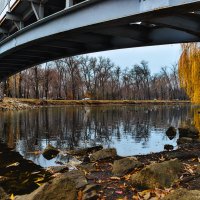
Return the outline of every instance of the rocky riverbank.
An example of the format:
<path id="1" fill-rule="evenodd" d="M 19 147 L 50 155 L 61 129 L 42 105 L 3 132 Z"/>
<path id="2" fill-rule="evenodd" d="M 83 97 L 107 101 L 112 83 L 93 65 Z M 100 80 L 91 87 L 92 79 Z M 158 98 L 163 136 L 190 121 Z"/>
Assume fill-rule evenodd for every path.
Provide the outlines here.
<path id="1" fill-rule="evenodd" d="M 41 152 L 46 159 L 54 158 L 58 154 L 74 156 L 73 162 L 65 163 L 61 163 L 62 166 L 52 167 L 45 169 L 35 166 L 26 168 L 26 164 L 33 166 L 30 161 L 23 161 L 22 156 L 14 156 L 15 160 L 13 162 L 11 154 L 17 154 L 4 146 L 7 152 L 6 154 L 1 150 L 0 156 L 9 154 L 9 162 L 1 163 L 0 186 L 0 199 L 33 200 L 59 199 L 77 200 L 90 200 L 94 199 L 105 200 L 123 199 L 124 200 L 130 199 L 137 200 L 141 199 L 148 200 L 156 200 L 160 199 L 169 200 L 200 200 L 200 150 L 199 131 L 194 127 L 183 127 L 179 129 L 180 139 L 187 138 L 179 144 L 179 149 L 172 151 L 168 147 L 167 151 L 146 155 L 140 155 L 132 157 L 121 157 L 117 155 L 116 149 L 105 149 L 101 146 L 93 147 L 85 149 L 71 150 L 61 151 L 50 145 L 42 152 Z M 171 126 L 166 133 L 169 137 L 173 137 L 177 130 Z M 33 185 L 39 189 L 29 187 L 29 185 Z M 1 157 L 1 161 L 6 158 Z M 3 173 L 3 169 L 8 171 Z M 34 192 L 28 193 L 32 190 Z"/>
<path id="2" fill-rule="evenodd" d="M 21 102 L 20 100 L 16 99 L 8 98 L 4 98 L 4 100 L 1 100 L 0 103 L 0 111 L 12 111 L 19 110 L 32 109 L 36 107 L 36 106 L 31 105 L 27 103 Z"/>

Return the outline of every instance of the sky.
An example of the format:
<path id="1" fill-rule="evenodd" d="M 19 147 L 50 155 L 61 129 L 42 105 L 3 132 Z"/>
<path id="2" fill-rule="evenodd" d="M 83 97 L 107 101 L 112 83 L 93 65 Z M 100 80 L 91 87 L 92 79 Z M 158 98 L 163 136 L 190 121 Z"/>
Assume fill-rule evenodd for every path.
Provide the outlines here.
<path id="1" fill-rule="evenodd" d="M 173 44 L 169 45 L 163 45 L 157 46 L 143 47 L 124 49 L 108 51 L 101 52 L 88 54 L 90 56 L 97 56 L 97 57 L 101 56 L 110 58 L 114 63 L 122 68 L 130 67 L 134 65 L 134 64 L 138 64 L 143 60 L 148 61 L 149 67 L 152 73 L 152 74 L 159 73 L 160 69 L 165 66 L 170 67 L 174 64 L 179 62 L 178 61 L 181 53 L 181 49 L 180 44 Z"/>

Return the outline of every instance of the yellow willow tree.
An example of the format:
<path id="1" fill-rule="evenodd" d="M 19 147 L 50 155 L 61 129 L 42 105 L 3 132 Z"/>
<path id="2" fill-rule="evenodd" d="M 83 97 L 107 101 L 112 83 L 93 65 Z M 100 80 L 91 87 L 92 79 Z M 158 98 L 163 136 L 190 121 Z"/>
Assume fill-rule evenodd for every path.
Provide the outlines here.
<path id="1" fill-rule="evenodd" d="M 194 103 L 200 103 L 200 46 L 196 43 L 192 43 L 190 44 L 182 44 L 182 49 L 183 51 L 179 61 L 179 75 L 181 87 L 183 87 L 188 95 Z"/>

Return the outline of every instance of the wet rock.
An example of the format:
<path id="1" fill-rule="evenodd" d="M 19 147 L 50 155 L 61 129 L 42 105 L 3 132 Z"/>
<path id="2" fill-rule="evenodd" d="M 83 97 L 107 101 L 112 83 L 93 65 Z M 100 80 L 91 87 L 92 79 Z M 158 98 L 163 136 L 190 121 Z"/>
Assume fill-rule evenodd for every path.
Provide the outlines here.
<path id="1" fill-rule="evenodd" d="M 90 184 L 92 185 L 87 185 L 83 191 L 83 200 L 94 200 L 98 199 L 97 189 L 98 191 L 100 188 L 100 186 L 95 184 Z"/>
<path id="2" fill-rule="evenodd" d="M 97 200 L 98 199 L 98 195 L 96 191 L 91 191 L 88 193 L 84 194 L 82 199 L 85 200 Z"/>
<path id="3" fill-rule="evenodd" d="M 198 190 L 191 190 L 183 189 L 179 189 L 175 191 L 163 198 L 163 200 L 199 200 L 200 198 L 200 191 Z"/>
<path id="4" fill-rule="evenodd" d="M 177 160 L 170 160 L 172 161 L 167 161 L 160 163 L 155 163 L 150 165 L 146 167 L 136 174 L 132 175 L 131 178 L 131 179 L 133 186 L 135 186 L 139 188 L 151 188 L 149 189 L 158 188 L 167 188 L 171 187 L 174 182 L 178 179 L 179 175 L 183 168 L 183 164 L 182 164 Z"/>
<path id="5" fill-rule="evenodd" d="M 60 151 L 56 149 L 56 148 L 49 144 L 45 149 L 43 152 L 43 154 L 42 154 L 45 159 L 50 160 L 54 158 L 58 155 L 59 152 Z"/>
<path id="6" fill-rule="evenodd" d="M 177 140 L 177 144 L 179 145 L 187 143 L 192 143 L 193 141 L 193 139 L 189 137 L 182 137 Z"/>
<path id="7" fill-rule="evenodd" d="M 179 135 L 180 139 L 182 137 L 199 138 L 199 134 L 200 134 L 197 128 L 193 126 L 187 126 L 183 127 L 180 127 L 179 130 Z"/>
<path id="8" fill-rule="evenodd" d="M 3 189 L 3 188 L 0 187 L 0 200 L 9 200 L 9 198 L 10 200 L 9 195 L 7 195 Z"/>
<path id="9" fill-rule="evenodd" d="M 67 152 L 68 154 L 76 156 L 84 156 L 90 153 L 94 153 L 95 152 L 103 149 L 103 146 L 100 145 L 100 146 L 91 147 L 83 149 L 73 150 Z"/>
<path id="10" fill-rule="evenodd" d="M 169 138 L 171 141 L 176 135 L 176 129 L 173 127 L 169 127 L 167 131 L 166 130 L 166 134 Z"/>
<path id="11" fill-rule="evenodd" d="M 46 169 L 52 173 L 63 173 L 68 171 L 70 169 L 66 166 L 51 166 L 53 167 L 49 167 Z"/>
<path id="12" fill-rule="evenodd" d="M 83 161 L 83 163 L 90 163 L 91 161 L 89 157 L 90 156 L 84 156 Z"/>
<path id="13" fill-rule="evenodd" d="M 17 196 L 16 195 L 15 200 L 57 200 L 61 200 L 65 199 L 70 200 L 76 200 L 77 198 L 77 193 L 74 181 L 68 178 L 64 177 L 54 178 L 51 182 L 46 183 L 30 194 L 29 195 Z"/>
<path id="14" fill-rule="evenodd" d="M 200 143 L 200 139 L 193 139 L 193 143 Z"/>
<path id="15" fill-rule="evenodd" d="M 113 158 L 117 157 L 117 153 L 116 149 L 112 148 L 113 149 L 103 149 L 99 151 L 98 151 L 91 155 L 90 159 L 93 161 L 97 161 L 107 159 Z"/>
<path id="16" fill-rule="evenodd" d="M 168 151 L 175 149 L 174 148 L 174 146 L 172 145 L 166 144 L 165 146 L 164 144 L 164 149 Z"/>
<path id="17" fill-rule="evenodd" d="M 68 172 L 62 175 L 65 175 L 63 176 L 72 180 L 74 180 L 75 184 L 75 187 L 78 189 L 82 188 L 87 185 L 87 181 L 85 177 L 85 175 L 82 171 L 78 170 L 75 170 Z"/>
<path id="18" fill-rule="evenodd" d="M 174 158 L 185 160 L 185 159 L 198 158 L 199 152 L 191 152 L 193 151 L 189 152 L 186 151 L 182 152 L 177 152 L 173 151 L 175 152 L 168 152 L 167 158 L 170 159 L 176 159 Z"/>
<path id="19" fill-rule="evenodd" d="M 136 168 L 142 167 L 144 165 L 141 162 L 137 161 L 137 159 L 133 157 L 131 158 L 132 157 L 127 158 L 129 157 L 118 160 L 114 161 L 112 173 L 117 176 L 123 176 L 128 173 L 132 171 Z"/>
<path id="20" fill-rule="evenodd" d="M 79 169 L 82 170 L 89 172 L 93 172 L 96 171 L 96 167 L 95 167 L 94 163 L 91 163 L 85 164 L 84 163 L 76 167 Z"/>

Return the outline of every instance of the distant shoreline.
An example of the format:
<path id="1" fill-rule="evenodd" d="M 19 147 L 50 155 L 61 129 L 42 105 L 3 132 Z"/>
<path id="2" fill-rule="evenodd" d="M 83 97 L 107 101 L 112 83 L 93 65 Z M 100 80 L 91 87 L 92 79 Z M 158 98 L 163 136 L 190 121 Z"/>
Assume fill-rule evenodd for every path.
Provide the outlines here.
<path id="1" fill-rule="evenodd" d="M 0 111 L 5 111 L 24 110 L 33 109 L 42 107 L 55 106 L 102 106 L 123 105 L 178 105 L 191 104 L 191 102 L 189 101 L 171 100 L 173 101 L 165 100 L 115 100 L 53 100 L 33 99 L 26 99 L 8 98 L 4 98 L 3 102 L 0 102 Z"/>
<path id="2" fill-rule="evenodd" d="M 173 101 L 165 100 L 47 100 L 29 99 L 17 99 L 18 101 L 31 105 L 47 106 L 50 105 L 135 105 L 148 104 L 159 105 L 184 104 L 189 104 L 192 102 L 190 101 L 172 100 Z"/>

